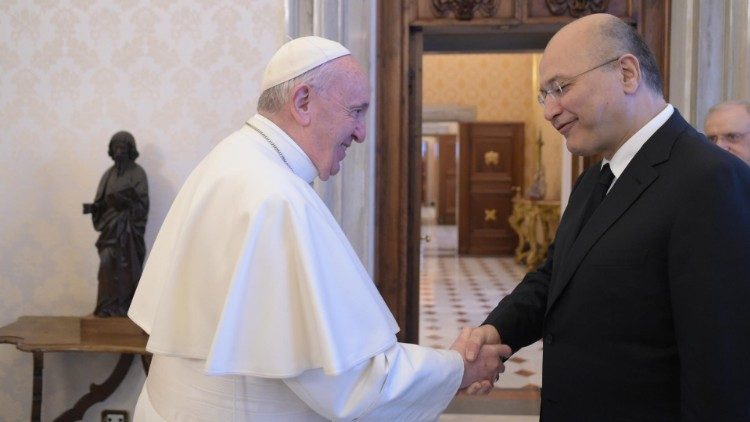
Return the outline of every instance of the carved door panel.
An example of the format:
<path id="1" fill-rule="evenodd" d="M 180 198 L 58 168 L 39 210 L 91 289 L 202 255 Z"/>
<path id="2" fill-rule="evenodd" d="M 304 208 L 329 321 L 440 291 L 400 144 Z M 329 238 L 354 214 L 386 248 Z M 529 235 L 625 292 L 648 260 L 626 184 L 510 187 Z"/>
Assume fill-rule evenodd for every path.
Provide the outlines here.
<path id="1" fill-rule="evenodd" d="M 459 201 L 458 230 L 458 246 L 460 254 L 471 254 L 492 255 L 511 254 L 515 247 L 516 237 L 508 222 L 512 209 L 511 199 L 514 193 L 512 187 L 521 185 L 523 174 L 523 157 L 524 127 L 523 123 L 462 123 L 460 127 Z"/>
<path id="2" fill-rule="evenodd" d="M 457 200 L 456 177 L 457 164 L 456 149 L 456 136 L 452 135 L 442 135 L 438 137 L 438 169 L 438 193 L 436 215 L 438 224 L 452 225 L 456 224 L 456 204 Z"/>

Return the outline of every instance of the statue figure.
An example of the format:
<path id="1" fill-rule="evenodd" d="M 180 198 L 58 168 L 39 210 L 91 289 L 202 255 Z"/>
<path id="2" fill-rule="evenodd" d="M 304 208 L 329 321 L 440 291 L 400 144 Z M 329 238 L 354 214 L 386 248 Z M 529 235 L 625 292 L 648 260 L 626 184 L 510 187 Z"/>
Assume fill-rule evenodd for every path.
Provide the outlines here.
<path id="1" fill-rule="evenodd" d="M 94 315 L 102 317 L 117 316 L 126 316 L 141 274 L 145 255 L 145 245 L 144 236 L 149 205 L 147 178 L 144 169 L 134 162 L 139 155 L 133 135 L 123 130 L 113 135 L 109 143 L 108 154 L 114 161 L 114 165 L 105 172 L 100 181 L 93 203 L 83 204 L 83 214 L 91 214 L 95 230 L 101 233 L 96 243 L 100 261 L 98 273 L 98 287 L 97 302 Z"/>

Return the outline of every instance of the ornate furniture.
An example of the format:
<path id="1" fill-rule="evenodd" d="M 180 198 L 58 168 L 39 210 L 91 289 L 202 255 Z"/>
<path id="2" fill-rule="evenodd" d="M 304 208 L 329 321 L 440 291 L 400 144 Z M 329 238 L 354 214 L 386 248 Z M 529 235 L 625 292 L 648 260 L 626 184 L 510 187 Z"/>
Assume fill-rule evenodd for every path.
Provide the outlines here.
<path id="1" fill-rule="evenodd" d="M 127 318 L 119 317 L 110 318 L 57 316 L 22 316 L 13 323 L 0 328 L 0 343 L 15 344 L 18 350 L 33 353 L 33 380 L 31 421 L 40 421 L 41 413 L 43 365 L 44 353 L 63 352 L 119 353 L 121 356 L 112 373 L 102 384 L 91 384 L 89 393 L 85 395 L 70 409 L 53 420 L 58 421 L 72 421 L 81 420 L 86 410 L 94 404 L 104 400 L 112 394 L 124 379 L 135 355 L 140 355 L 146 372 L 151 355 L 145 350 L 148 336 Z"/>
<path id="2" fill-rule="evenodd" d="M 554 238 L 560 218 L 560 201 L 533 200 L 521 197 L 517 192 L 516 196 L 512 199 L 513 207 L 509 222 L 519 239 L 517 248 L 515 250 L 515 258 L 518 263 L 525 263 L 528 270 L 536 268 L 546 257 L 547 249 Z"/>

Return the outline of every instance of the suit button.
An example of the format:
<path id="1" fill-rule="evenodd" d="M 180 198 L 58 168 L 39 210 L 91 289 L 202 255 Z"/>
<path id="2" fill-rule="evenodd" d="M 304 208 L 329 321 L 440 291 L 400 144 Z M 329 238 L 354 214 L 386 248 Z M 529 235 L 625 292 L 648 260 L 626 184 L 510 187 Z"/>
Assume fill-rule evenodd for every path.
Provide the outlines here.
<path id="1" fill-rule="evenodd" d="M 554 341 L 554 337 L 552 334 L 548 334 L 545 338 L 545 344 L 549 346 L 550 345 L 552 345 Z"/>

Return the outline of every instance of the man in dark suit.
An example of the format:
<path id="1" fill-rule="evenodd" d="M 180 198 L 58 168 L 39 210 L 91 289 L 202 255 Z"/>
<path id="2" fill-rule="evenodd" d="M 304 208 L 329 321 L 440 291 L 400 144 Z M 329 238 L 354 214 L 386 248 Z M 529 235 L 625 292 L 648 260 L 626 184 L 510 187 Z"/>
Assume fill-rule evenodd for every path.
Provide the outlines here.
<path id="1" fill-rule="evenodd" d="M 505 343 L 515 351 L 543 337 L 544 345 L 541 419 L 553 421 L 749 421 L 750 416 L 750 168 L 734 156 L 711 144 L 664 101 L 656 61 L 646 45 L 632 28 L 614 16 L 601 14 L 584 17 L 564 27 L 550 40 L 540 63 L 540 97 L 546 117 L 566 139 L 567 148 L 576 155 L 603 154 L 603 162 L 585 171 L 575 184 L 547 261 L 530 274 L 492 311 L 482 326 L 472 330 L 466 355 L 474 356 L 482 344 Z"/>

